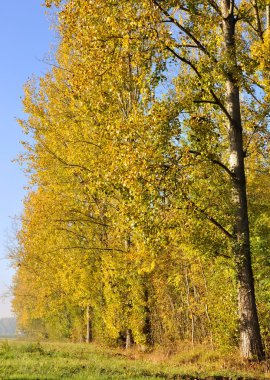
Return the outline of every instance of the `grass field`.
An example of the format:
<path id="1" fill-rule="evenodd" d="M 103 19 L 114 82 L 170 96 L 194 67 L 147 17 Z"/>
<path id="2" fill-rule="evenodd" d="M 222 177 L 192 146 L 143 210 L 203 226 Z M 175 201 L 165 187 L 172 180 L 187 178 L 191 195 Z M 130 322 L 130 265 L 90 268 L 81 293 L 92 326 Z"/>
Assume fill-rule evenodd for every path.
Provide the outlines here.
<path id="1" fill-rule="evenodd" d="M 235 355 L 222 354 L 215 351 L 206 352 L 202 347 L 191 350 L 182 351 L 169 357 L 165 352 L 157 351 L 150 353 L 142 353 L 135 350 L 126 351 L 122 350 L 111 350 L 107 348 L 98 347 L 94 345 L 63 343 L 47 343 L 11 341 L 0 341 L 0 379 L 6 380 L 13 379 L 27 380 L 32 379 L 45 379 L 49 380 L 64 379 L 111 380 L 132 379 L 136 380 L 149 379 L 183 379 L 187 380 L 204 379 L 210 380 L 233 379 L 270 379 L 270 374 L 267 370 L 267 363 L 257 364 L 244 362 Z"/>

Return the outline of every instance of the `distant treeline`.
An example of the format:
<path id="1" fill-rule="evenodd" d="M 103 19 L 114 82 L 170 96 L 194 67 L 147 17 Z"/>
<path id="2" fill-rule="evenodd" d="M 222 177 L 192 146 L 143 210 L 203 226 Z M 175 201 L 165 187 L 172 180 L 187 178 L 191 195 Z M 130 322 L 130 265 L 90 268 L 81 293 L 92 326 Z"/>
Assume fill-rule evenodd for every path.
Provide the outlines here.
<path id="1" fill-rule="evenodd" d="M 14 318 L 0 318 L 0 337 L 10 337 L 16 335 L 16 319 Z"/>

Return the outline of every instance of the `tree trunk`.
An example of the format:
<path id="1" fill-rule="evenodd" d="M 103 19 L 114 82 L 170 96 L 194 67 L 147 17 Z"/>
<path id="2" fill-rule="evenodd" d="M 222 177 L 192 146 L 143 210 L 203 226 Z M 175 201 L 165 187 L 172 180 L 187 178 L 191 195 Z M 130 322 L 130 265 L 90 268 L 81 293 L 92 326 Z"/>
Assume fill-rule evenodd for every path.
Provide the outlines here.
<path id="1" fill-rule="evenodd" d="M 270 4 L 267 4 L 266 7 L 266 28 L 268 31 L 270 24 Z"/>
<path id="2" fill-rule="evenodd" d="M 86 343 L 90 343 L 92 340 L 92 325 L 90 315 L 90 308 L 91 307 L 87 306 L 86 313 L 86 327 L 87 331 L 86 332 Z"/>
<path id="3" fill-rule="evenodd" d="M 133 344 L 133 340 L 131 328 L 130 330 L 129 327 L 126 331 L 126 343 L 125 345 L 126 349 L 130 349 L 131 348 Z"/>
<path id="4" fill-rule="evenodd" d="M 145 336 L 146 341 L 146 345 L 149 346 L 153 345 L 153 341 L 151 331 L 151 320 L 150 316 L 149 299 L 149 293 L 147 288 L 148 284 L 148 280 L 145 280 L 144 298 L 145 304 L 144 310 L 145 312 L 145 316 L 143 329 L 143 333 Z"/>
<path id="5" fill-rule="evenodd" d="M 240 350 L 243 357 L 250 359 L 255 358 L 260 360 L 264 358 L 264 352 L 260 332 L 255 298 L 254 283 L 251 260 L 249 229 L 247 202 L 245 170 L 244 165 L 244 156 L 242 130 L 240 100 L 238 83 L 236 78 L 238 69 L 237 65 L 235 43 L 235 28 L 236 20 L 234 14 L 234 2 L 231 0 L 222 0 L 222 11 L 223 17 L 222 28 L 225 45 L 226 63 L 226 83 L 227 109 L 229 116 L 230 168 L 232 175 L 232 197 L 235 213 L 233 252 L 235 259 L 238 283 L 238 304 L 239 318 L 240 340 Z"/>

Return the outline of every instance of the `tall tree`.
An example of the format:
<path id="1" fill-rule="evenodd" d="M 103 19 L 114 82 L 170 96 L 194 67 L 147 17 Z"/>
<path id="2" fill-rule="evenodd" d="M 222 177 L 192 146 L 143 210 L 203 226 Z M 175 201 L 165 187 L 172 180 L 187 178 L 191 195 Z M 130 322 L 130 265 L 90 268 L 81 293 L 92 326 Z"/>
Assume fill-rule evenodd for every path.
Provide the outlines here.
<path id="1" fill-rule="evenodd" d="M 233 235 L 233 253 L 235 258 L 237 275 L 239 283 L 238 296 L 238 305 L 240 324 L 240 345 L 243 357 L 256 357 L 260 359 L 264 358 L 264 353 L 260 333 L 255 297 L 254 282 L 251 261 L 251 256 L 248 213 L 246 180 L 244 159 L 245 157 L 243 137 L 243 130 L 241 114 L 240 89 L 240 84 L 236 77 L 239 70 L 238 63 L 236 45 L 236 26 L 237 18 L 235 14 L 235 5 L 233 1 L 225 0 L 221 0 L 222 30 L 222 34 L 224 39 L 225 51 L 225 57 L 227 62 L 226 75 L 226 110 L 228 114 L 228 132 L 230 156 L 229 161 L 232 180 L 232 199 L 235 215 L 235 221 Z"/>
<path id="2" fill-rule="evenodd" d="M 263 96 L 258 99 L 257 94 L 260 83 L 256 91 L 257 68 L 251 54 L 252 44 L 256 38 L 260 41 L 263 37 L 261 16 L 257 2 L 249 4 L 244 1 L 237 2 L 229 0 L 196 2 L 192 1 L 185 1 L 179 4 L 154 0 L 153 5 L 160 11 L 161 19 L 173 25 L 171 29 L 171 37 L 164 42 L 164 47 L 168 49 L 181 66 L 187 65 L 191 71 L 189 78 L 195 78 L 199 92 L 195 88 L 191 89 L 192 101 L 198 104 L 197 111 L 206 110 L 205 104 L 213 104 L 209 114 L 214 115 L 220 112 L 224 118 L 219 120 L 219 125 L 225 122 L 227 126 L 227 144 L 226 135 L 223 131 L 223 140 L 228 147 L 229 155 L 226 161 L 225 152 L 220 151 L 218 160 L 211 151 L 196 150 L 198 155 L 206 154 L 214 164 L 219 165 L 227 173 L 231 183 L 231 203 L 233 219 L 230 232 L 213 219 L 212 220 L 230 239 L 235 263 L 238 282 L 238 306 L 239 316 L 240 346 L 242 355 L 247 358 L 255 357 L 260 359 L 264 357 L 263 347 L 260 332 L 255 297 L 251 260 L 245 167 L 244 161 L 247 154 L 243 134 L 248 134 L 248 118 L 256 118 L 253 123 L 258 124 L 258 118 L 265 125 L 268 107 Z M 206 35 L 212 28 L 212 37 Z M 255 112 L 251 110 L 255 100 Z M 211 75 L 207 74 L 205 70 L 211 70 Z M 249 16 L 253 9 L 255 16 Z M 263 131 L 263 127 L 258 132 Z"/>

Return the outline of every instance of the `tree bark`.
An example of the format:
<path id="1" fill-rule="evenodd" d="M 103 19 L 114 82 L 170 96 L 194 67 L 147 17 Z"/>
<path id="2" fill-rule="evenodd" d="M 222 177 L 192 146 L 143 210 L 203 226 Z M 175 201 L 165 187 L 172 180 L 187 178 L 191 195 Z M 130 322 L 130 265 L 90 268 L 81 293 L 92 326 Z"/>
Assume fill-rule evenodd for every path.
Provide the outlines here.
<path id="1" fill-rule="evenodd" d="M 251 260 L 248 213 L 244 157 L 241 114 L 239 87 L 236 78 L 238 70 L 236 57 L 235 34 L 235 29 L 236 19 L 234 15 L 234 1 L 230 0 L 221 0 L 223 18 L 222 27 L 224 40 L 226 59 L 226 84 L 227 110 L 230 117 L 228 127 L 229 135 L 230 157 L 230 169 L 232 173 L 232 198 L 235 214 L 235 220 L 233 242 L 233 252 L 235 260 L 238 283 L 238 303 L 239 319 L 240 341 L 240 349 L 241 353 L 244 358 L 262 360 L 265 356 L 260 331 L 255 296 L 254 283 Z"/>

